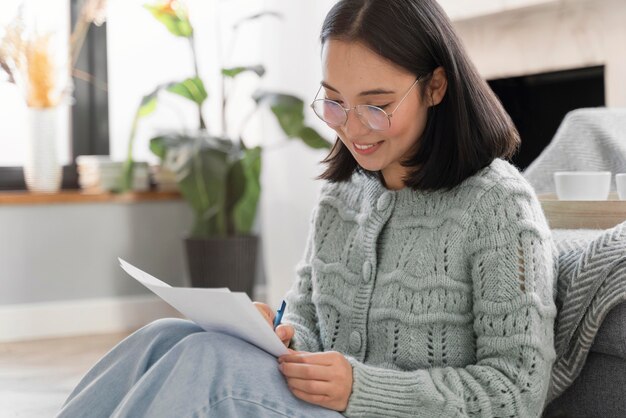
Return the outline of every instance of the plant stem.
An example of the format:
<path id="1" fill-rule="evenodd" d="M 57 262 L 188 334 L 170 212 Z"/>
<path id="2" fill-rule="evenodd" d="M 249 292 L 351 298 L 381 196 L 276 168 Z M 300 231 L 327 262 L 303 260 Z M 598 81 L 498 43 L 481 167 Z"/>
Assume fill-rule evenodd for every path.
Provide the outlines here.
<path id="1" fill-rule="evenodd" d="M 8 78 L 7 82 L 15 84 L 15 80 L 13 76 L 12 72 L 9 66 L 4 61 L 0 60 L 0 68 L 7 74 Z"/>
<path id="2" fill-rule="evenodd" d="M 127 192 L 132 190 L 134 169 L 133 152 L 133 146 L 137 127 L 140 116 L 139 110 L 137 110 L 132 124 L 130 136 L 128 143 L 127 156 L 123 169 L 122 182 L 122 192 Z"/>
<path id="3" fill-rule="evenodd" d="M 194 36 L 192 35 L 188 38 L 191 48 L 193 61 L 194 71 L 196 78 L 200 78 L 199 74 L 199 70 L 197 57 L 195 45 L 194 40 Z M 199 125 L 200 129 L 205 130 L 206 128 L 206 124 L 203 117 L 202 112 L 202 104 L 197 104 L 198 109 Z"/>
<path id="4" fill-rule="evenodd" d="M 220 72 L 220 76 L 221 78 L 220 82 L 221 96 L 221 123 L 222 137 L 226 138 L 228 134 L 228 131 L 226 115 L 226 110 L 227 100 L 225 88 L 225 78 L 227 77 Z M 219 24 L 219 20 L 218 18 L 215 25 L 216 31 L 215 33 L 216 45 L 218 52 L 218 59 L 220 64 L 224 63 L 224 57 L 223 53 L 222 44 L 221 28 Z M 219 0 L 216 4 L 216 16 L 219 16 L 220 12 L 220 4 Z M 227 68 L 223 65 L 221 65 L 221 68 Z"/>
<path id="5" fill-rule="evenodd" d="M 80 12 L 79 17 L 71 34 L 70 39 L 70 70 L 75 68 L 83 44 L 92 22 L 88 21 L 85 15 L 84 5 Z"/>
<path id="6" fill-rule="evenodd" d="M 225 89 L 225 77 L 223 74 L 221 77 L 222 105 L 221 105 L 222 127 L 222 135 L 224 138 L 227 136 L 228 128 L 227 130 L 226 111 L 227 99 Z"/>
<path id="7" fill-rule="evenodd" d="M 194 136 L 194 146 L 193 157 L 194 161 L 193 165 L 195 184 L 201 203 L 201 207 L 205 208 L 205 210 L 202 214 L 202 221 L 204 225 L 208 225 L 208 219 L 215 214 L 217 221 L 217 226 L 218 234 L 224 234 L 225 225 L 221 217 L 223 210 L 217 209 L 214 213 L 212 208 L 210 205 L 210 201 L 207 192 L 207 187 L 204 176 L 203 162 L 201 156 L 201 141 L 204 140 L 202 136 Z M 219 205 L 218 201 L 215 205 Z"/>

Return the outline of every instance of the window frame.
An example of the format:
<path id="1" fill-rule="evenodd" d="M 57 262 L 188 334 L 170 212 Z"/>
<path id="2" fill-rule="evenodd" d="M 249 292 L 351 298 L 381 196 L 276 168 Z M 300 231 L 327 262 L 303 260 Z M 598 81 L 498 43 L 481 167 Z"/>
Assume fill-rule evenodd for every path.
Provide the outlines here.
<path id="1" fill-rule="evenodd" d="M 75 160 L 78 155 L 109 155 L 108 93 L 106 89 L 108 77 L 107 64 L 106 22 L 99 26 L 91 25 L 87 34 L 76 64 L 76 69 L 93 77 L 97 81 L 97 86 L 92 82 L 73 77 L 74 87 L 73 97 L 75 102 L 71 107 L 70 117 L 71 157 L 70 163 L 63 167 L 62 189 L 79 189 L 78 176 Z M 0 190 L 25 190 L 26 186 L 22 167 L 0 167 Z M 78 0 L 70 0 L 71 27 L 73 27 L 79 15 L 82 2 Z"/>

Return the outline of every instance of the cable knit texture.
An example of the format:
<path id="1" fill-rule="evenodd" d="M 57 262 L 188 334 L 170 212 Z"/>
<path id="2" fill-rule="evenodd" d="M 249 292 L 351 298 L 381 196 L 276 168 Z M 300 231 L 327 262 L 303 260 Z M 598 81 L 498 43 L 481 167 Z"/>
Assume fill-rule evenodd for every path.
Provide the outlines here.
<path id="1" fill-rule="evenodd" d="M 551 367 L 554 360 L 553 325 L 555 316 L 554 287 L 556 276 L 556 250 L 544 215 L 533 189 L 514 166 L 502 159 L 498 159 L 449 191 L 388 190 L 377 180 L 356 172 L 348 183 L 325 183 L 311 218 L 311 228 L 303 261 L 297 267 L 297 278 L 288 295 L 284 322 L 292 324 L 296 331 L 292 344 L 293 349 L 315 352 L 336 350 L 344 354 L 353 366 L 353 389 L 345 415 L 381 417 L 539 417 L 546 397 Z"/>

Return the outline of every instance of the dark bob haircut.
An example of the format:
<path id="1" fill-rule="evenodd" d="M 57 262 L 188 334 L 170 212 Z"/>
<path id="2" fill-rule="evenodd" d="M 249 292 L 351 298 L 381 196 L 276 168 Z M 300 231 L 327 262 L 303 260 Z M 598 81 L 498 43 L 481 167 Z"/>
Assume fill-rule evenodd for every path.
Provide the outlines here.
<path id="1" fill-rule="evenodd" d="M 340 0 L 327 14 L 321 31 L 320 40 L 322 45 L 330 39 L 362 43 L 375 53 L 418 76 L 424 77 L 425 83 L 420 83 L 422 96 L 435 68 L 442 66 L 447 76 L 447 90 L 443 99 L 438 105 L 429 107 L 424 132 L 415 149 L 401 165 L 413 168 L 404 180 L 406 187 L 424 190 L 451 189 L 489 164 L 496 158 L 509 158 L 516 152 L 520 142 L 519 134 L 500 102 L 471 62 L 448 17 L 435 0 Z M 349 151 L 338 137 L 329 154 L 323 161 L 327 166 L 319 178 L 335 182 L 348 181 L 355 170 L 384 180 L 379 172 L 369 172 L 360 167 Z"/>

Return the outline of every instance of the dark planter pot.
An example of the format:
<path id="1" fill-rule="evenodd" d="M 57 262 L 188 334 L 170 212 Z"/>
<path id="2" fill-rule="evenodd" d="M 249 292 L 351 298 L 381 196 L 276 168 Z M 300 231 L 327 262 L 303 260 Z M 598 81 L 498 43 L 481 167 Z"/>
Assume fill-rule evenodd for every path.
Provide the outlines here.
<path id="1" fill-rule="evenodd" d="M 201 238 L 185 238 L 187 261 L 192 287 L 227 287 L 232 291 L 239 291 L 246 292 L 251 299 L 255 280 L 259 236 L 236 236 L 234 237 L 205 239 Z"/>

